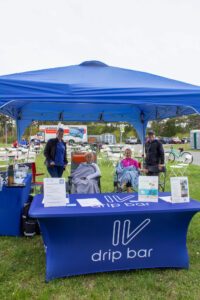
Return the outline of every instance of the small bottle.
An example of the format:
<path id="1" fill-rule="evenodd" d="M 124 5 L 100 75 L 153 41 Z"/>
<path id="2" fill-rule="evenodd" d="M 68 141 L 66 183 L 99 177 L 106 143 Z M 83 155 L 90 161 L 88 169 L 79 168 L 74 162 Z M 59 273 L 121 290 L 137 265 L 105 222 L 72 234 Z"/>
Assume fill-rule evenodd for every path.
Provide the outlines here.
<path id="1" fill-rule="evenodd" d="M 14 172 L 13 165 L 9 165 L 8 170 L 8 186 L 12 186 L 14 182 Z"/>

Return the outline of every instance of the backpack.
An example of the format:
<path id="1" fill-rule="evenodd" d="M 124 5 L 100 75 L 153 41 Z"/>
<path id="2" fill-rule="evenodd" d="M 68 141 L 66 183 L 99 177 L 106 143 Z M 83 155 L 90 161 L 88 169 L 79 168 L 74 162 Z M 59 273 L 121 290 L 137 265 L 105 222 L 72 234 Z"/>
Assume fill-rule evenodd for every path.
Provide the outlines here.
<path id="1" fill-rule="evenodd" d="M 28 202 L 24 204 L 24 207 L 22 212 L 21 227 L 21 235 L 24 236 L 31 237 L 38 234 L 39 236 L 40 232 L 40 229 L 39 224 L 36 218 L 31 218 L 28 213 L 31 205 L 32 199 L 33 201 L 33 196 L 29 195 L 29 199 Z"/>

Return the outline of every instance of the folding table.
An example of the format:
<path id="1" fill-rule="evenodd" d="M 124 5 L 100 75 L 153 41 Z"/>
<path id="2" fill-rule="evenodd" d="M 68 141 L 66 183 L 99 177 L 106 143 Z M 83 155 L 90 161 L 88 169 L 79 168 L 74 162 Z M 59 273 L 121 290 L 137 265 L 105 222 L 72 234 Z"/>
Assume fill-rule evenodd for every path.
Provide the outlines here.
<path id="1" fill-rule="evenodd" d="M 24 203 L 28 202 L 29 194 L 30 194 L 31 186 L 32 174 L 28 174 L 26 178 L 24 179 L 23 183 L 25 183 L 25 187 L 9 187 L 3 186 L 2 192 L 1 190 L 0 193 L 0 235 L 22 236 L 21 235 L 20 231 L 21 219 L 22 212 L 24 205 Z"/>
<path id="2" fill-rule="evenodd" d="M 137 194 L 131 194 L 118 194 L 70 195 L 70 204 L 65 207 L 51 207 L 45 208 L 42 202 L 42 195 L 38 195 L 34 198 L 29 212 L 30 216 L 38 218 L 45 246 L 46 254 L 46 281 L 61 277 L 89 273 L 118 270 L 163 267 L 189 268 L 189 260 L 186 245 L 186 237 L 189 224 L 194 214 L 200 210 L 200 202 L 193 200 L 189 203 L 177 204 L 173 204 L 165 202 L 159 199 L 159 203 L 142 203 L 137 201 Z M 99 207 L 81 207 L 76 199 L 87 199 L 89 198 L 96 198 L 103 204 Z M 165 195 L 169 195 L 169 193 L 160 193 L 161 196 Z"/>

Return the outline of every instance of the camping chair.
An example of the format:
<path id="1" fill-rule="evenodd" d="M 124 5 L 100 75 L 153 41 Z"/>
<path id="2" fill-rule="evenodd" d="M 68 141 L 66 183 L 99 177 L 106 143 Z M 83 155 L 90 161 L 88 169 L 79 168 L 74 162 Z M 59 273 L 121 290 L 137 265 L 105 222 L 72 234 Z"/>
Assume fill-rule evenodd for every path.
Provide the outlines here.
<path id="1" fill-rule="evenodd" d="M 36 173 L 36 166 L 35 162 L 33 162 L 31 163 L 32 175 L 32 187 L 35 192 L 42 192 L 43 188 L 43 181 L 41 182 L 36 181 L 36 176 L 41 176 L 45 174 L 46 173 Z"/>
<path id="2" fill-rule="evenodd" d="M 166 181 L 167 169 L 165 165 L 159 173 L 159 191 L 163 192 L 165 191 L 165 187 Z"/>
<path id="3" fill-rule="evenodd" d="M 113 183 L 114 189 L 113 193 L 116 193 L 119 187 L 120 182 L 119 180 L 119 176 L 116 170 L 115 170 Z M 139 162 L 138 161 L 139 169 L 141 169 L 141 163 Z M 125 185 L 123 192 L 127 191 L 126 190 L 126 187 Z M 137 192 L 137 190 L 132 188 L 133 190 L 133 192 Z M 118 162 L 115 167 L 117 170 L 118 163 L 120 162 Z"/>
<path id="4" fill-rule="evenodd" d="M 72 152 L 71 155 L 71 173 L 73 173 L 77 168 L 80 164 L 81 163 L 86 162 L 85 155 L 85 153 L 83 152 Z M 70 174 L 68 177 L 68 192 L 71 193 L 76 193 L 74 185 L 72 183 L 72 177 Z M 95 179 L 97 180 L 99 189 L 101 194 L 101 188 L 100 177 L 96 177 Z M 94 156 L 94 163 L 98 164 L 97 163 L 97 154 L 93 152 Z"/>

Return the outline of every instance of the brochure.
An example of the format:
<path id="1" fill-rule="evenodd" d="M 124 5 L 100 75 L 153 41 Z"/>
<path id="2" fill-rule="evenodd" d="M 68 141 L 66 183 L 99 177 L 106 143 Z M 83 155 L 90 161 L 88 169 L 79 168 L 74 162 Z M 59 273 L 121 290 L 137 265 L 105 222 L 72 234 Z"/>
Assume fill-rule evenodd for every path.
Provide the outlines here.
<path id="1" fill-rule="evenodd" d="M 172 202 L 171 197 L 172 196 L 162 196 L 164 197 L 160 197 L 158 198 L 164 201 L 172 203 L 170 202 Z"/>
<path id="2" fill-rule="evenodd" d="M 65 178 L 44 178 L 44 200 L 43 198 L 44 207 L 67 206 L 65 205 L 70 202 L 68 198 L 66 198 L 66 187 Z"/>
<path id="3" fill-rule="evenodd" d="M 181 203 L 190 202 L 189 194 L 189 190 L 188 179 L 187 177 L 172 177 L 170 178 L 171 186 L 171 193 L 172 203 Z"/>
<path id="4" fill-rule="evenodd" d="M 104 206 L 98 199 L 94 198 L 90 198 L 86 199 L 77 199 L 77 202 L 83 207 L 100 207 Z"/>
<path id="5" fill-rule="evenodd" d="M 158 176 L 139 176 L 139 180 L 138 197 L 138 201 L 143 202 L 158 202 Z"/>

